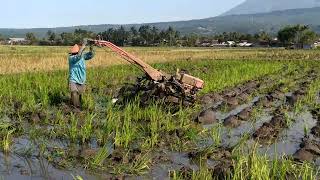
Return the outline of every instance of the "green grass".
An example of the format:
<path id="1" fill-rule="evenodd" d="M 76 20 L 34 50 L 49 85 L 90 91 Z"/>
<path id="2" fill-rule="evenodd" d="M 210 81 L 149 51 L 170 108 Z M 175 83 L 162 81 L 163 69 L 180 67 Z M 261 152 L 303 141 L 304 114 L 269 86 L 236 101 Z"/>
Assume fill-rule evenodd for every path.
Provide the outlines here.
<path id="1" fill-rule="evenodd" d="M 59 158 L 64 158 L 71 163 L 62 163 L 63 166 L 72 163 L 94 170 L 101 170 L 118 174 L 131 174 L 140 175 L 149 171 L 152 164 L 152 154 L 164 149 L 177 152 L 187 152 L 197 149 L 196 145 L 199 138 L 209 138 L 215 143 L 211 148 L 218 148 L 221 144 L 221 126 L 218 125 L 208 131 L 193 121 L 200 108 L 199 104 L 192 108 L 183 108 L 173 114 L 168 107 L 163 107 L 161 103 L 155 102 L 147 107 L 140 107 L 138 100 L 130 103 L 124 108 L 113 106 L 111 100 L 117 89 L 126 83 L 134 82 L 134 78 L 143 74 L 135 68 L 124 64 L 107 67 L 88 68 L 88 88 L 83 98 L 84 102 L 84 111 L 79 114 L 70 113 L 66 112 L 69 95 L 67 80 L 68 72 L 64 70 L 49 72 L 31 72 L 19 74 L 0 75 L 0 111 L 1 117 L 10 117 L 10 122 L 6 125 L 0 121 L 0 132 L 1 148 L 3 152 L 10 152 L 13 138 L 26 136 L 35 143 L 41 138 L 41 142 L 49 142 L 55 140 L 67 142 L 66 148 L 73 146 L 89 146 L 95 141 L 100 151 L 88 159 L 71 159 L 66 154 L 67 149 L 59 149 Z M 279 77 L 282 71 L 288 71 L 301 68 L 306 69 L 318 65 L 317 61 L 299 61 L 245 60 L 214 60 L 207 58 L 193 61 L 180 60 L 152 65 L 158 69 L 174 74 L 177 68 L 186 70 L 205 81 L 205 87 L 199 94 L 200 96 L 207 93 L 218 92 L 253 79 L 257 79 L 272 74 L 274 79 L 288 84 L 287 89 L 291 88 L 288 78 Z M 314 169 L 311 164 L 299 164 L 281 157 L 279 160 L 273 161 L 264 156 L 253 153 L 248 155 L 235 153 L 232 158 L 234 171 L 232 175 L 233 179 L 263 179 L 269 177 L 273 179 L 283 179 L 284 175 L 291 174 L 307 179 L 316 176 Z M 107 144 L 111 141 L 117 150 L 123 151 L 123 156 L 130 160 L 117 163 L 111 161 Z M 191 179 L 212 179 L 212 170 L 203 167 L 199 171 L 195 171 L 190 174 Z M 314 102 L 315 94 L 319 88 L 319 79 L 311 85 L 310 91 L 305 101 L 311 106 L 315 106 Z M 50 154 L 45 143 L 38 142 L 35 148 L 41 148 L 42 154 Z M 24 49 L 19 47 L 20 54 L 34 54 L 40 49 Z M 44 114 L 39 122 L 33 122 L 31 117 L 35 114 Z M 258 55 L 265 50 L 249 51 L 237 50 L 237 53 L 253 53 Z M 173 179 L 185 178 L 177 171 L 173 171 Z M 155 51 L 168 51 L 168 49 L 154 49 L 152 53 L 158 53 Z M 280 56 L 278 52 L 273 51 L 274 57 Z M 308 52 L 292 52 L 300 55 Z M 138 149 L 138 154 L 132 155 L 133 151 Z M 138 51 L 152 51 L 149 49 L 141 49 Z M 238 56 L 232 59 L 243 59 Z M 269 91 L 267 86 L 264 91 Z M 50 158 L 55 158 L 51 153 Z M 79 175 L 74 178 L 81 178 Z"/>

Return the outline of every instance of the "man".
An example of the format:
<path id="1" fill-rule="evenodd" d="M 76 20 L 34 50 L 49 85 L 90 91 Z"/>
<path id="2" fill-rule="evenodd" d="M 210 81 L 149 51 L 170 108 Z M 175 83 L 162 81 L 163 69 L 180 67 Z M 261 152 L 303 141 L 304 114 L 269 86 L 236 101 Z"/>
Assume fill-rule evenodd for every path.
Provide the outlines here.
<path id="1" fill-rule="evenodd" d="M 69 55 L 69 86 L 71 93 L 71 102 L 74 107 L 74 108 L 79 109 L 81 108 L 82 95 L 85 90 L 86 74 L 86 66 L 85 61 L 88 60 L 92 59 L 94 56 L 93 48 L 94 47 L 90 46 L 90 51 L 86 53 L 84 53 L 84 51 L 86 47 L 86 40 L 82 45 L 81 49 L 76 43 L 71 49 L 71 51 Z"/>

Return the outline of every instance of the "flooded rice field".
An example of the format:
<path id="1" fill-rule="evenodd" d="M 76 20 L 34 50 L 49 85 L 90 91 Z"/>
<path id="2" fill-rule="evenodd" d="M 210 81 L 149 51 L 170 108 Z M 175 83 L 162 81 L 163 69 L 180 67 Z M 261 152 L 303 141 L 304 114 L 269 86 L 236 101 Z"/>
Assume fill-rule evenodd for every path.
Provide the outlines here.
<path id="1" fill-rule="evenodd" d="M 161 103 L 159 99 L 142 107 L 140 100 L 128 102 L 124 107 L 112 104 L 112 97 L 121 85 L 112 85 L 105 87 L 92 85 L 88 87 L 82 111 L 76 111 L 69 105 L 67 93 L 60 93 L 58 88 L 53 92 L 45 88 L 29 95 L 35 98 L 28 98 L 28 94 L 12 95 L 4 94 L 0 96 L 3 99 L 0 124 L 0 178 L 5 179 L 193 179 L 250 179 L 269 177 L 276 179 L 317 179 L 320 162 L 320 110 L 319 105 L 320 71 L 317 62 L 311 65 L 299 62 L 289 62 L 292 64 L 283 64 L 279 68 L 258 76 L 254 76 L 213 91 L 208 90 L 199 95 L 195 105 L 186 107 Z M 247 66 L 248 72 L 238 71 L 247 74 L 252 67 Z M 208 76 L 207 85 L 213 83 Z"/>

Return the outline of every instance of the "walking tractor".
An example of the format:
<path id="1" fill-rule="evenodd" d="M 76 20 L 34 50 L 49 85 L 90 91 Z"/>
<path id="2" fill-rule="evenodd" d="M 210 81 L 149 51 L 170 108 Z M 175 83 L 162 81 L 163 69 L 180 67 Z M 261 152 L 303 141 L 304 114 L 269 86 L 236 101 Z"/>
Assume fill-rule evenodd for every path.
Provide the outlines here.
<path id="1" fill-rule="evenodd" d="M 129 53 L 112 43 L 107 41 L 101 40 L 94 40 L 90 39 L 86 40 L 88 44 L 93 45 L 99 47 L 107 47 L 124 59 L 130 63 L 138 68 L 145 73 L 145 77 L 141 78 L 138 78 L 137 83 L 130 87 L 123 88 L 119 93 L 118 98 L 123 101 L 127 100 L 134 95 L 140 94 L 141 96 L 142 102 L 147 102 L 150 98 L 157 99 L 162 99 L 166 102 L 170 103 L 188 105 L 192 105 L 195 101 L 196 97 L 196 93 L 204 87 L 204 81 L 198 78 L 192 76 L 181 71 L 180 73 L 177 69 L 177 73 L 174 75 L 170 75 L 154 68 L 140 59 Z"/>

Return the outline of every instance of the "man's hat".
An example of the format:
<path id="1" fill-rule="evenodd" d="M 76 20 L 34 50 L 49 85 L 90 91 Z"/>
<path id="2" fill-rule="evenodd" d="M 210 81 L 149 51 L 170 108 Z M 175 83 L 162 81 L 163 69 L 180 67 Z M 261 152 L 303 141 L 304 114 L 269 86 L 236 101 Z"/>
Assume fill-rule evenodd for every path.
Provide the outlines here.
<path id="1" fill-rule="evenodd" d="M 72 47 L 70 52 L 73 54 L 77 54 L 80 50 L 80 49 L 79 45 L 76 44 Z"/>

